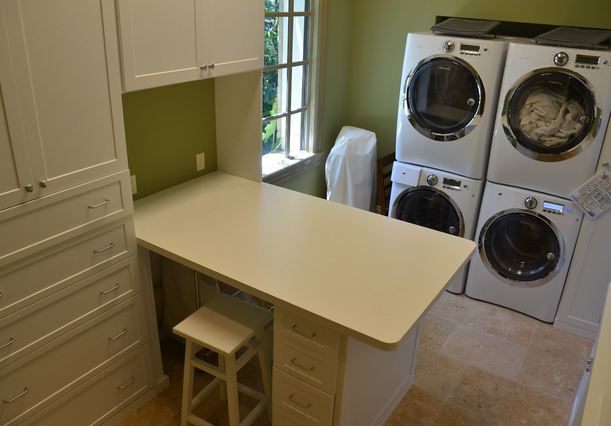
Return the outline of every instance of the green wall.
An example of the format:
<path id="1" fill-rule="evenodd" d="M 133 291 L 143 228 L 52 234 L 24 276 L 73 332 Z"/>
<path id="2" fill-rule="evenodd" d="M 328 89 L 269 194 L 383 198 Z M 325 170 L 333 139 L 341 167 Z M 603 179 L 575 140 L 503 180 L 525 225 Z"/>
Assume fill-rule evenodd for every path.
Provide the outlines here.
<path id="1" fill-rule="evenodd" d="M 499 1 L 485 0 L 430 0 L 426 2 L 407 0 L 321 0 L 327 2 L 328 19 L 325 46 L 324 101 L 321 106 L 323 114 L 320 147 L 327 154 L 343 124 L 366 128 L 376 132 L 378 139 L 378 155 L 382 156 L 395 150 L 396 110 L 406 33 L 427 30 L 434 22 L 436 16 L 457 16 L 522 22 L 606 28 L 611 28 L 611 0 L 556 1 L 528 0 Z M 206 173 L 216 170 L 216 145 L 214 101 L 214 79 L 130 93 L 123 95 L 126 134 L 130 169 L 137 177 L 139 198 L 200 175 L 195 169 L 195 154 L 203 151 L 206 155 Z M 317 196 L 325 195 L 324 165 L 321 164 L 280 185 Z"/>
<path id="2" fill-rule="evenodd" d="M 123 94 L 123 104 L 128 158 L 130 173 L 136 175 L 138 192 L 133 198 L 137 199 L 209 172 L 215 171 L 217 167 L 216 146 L 214 80 L 211 79 Z M 196 153 L 205 152 L 205 171 L 196 172 Z"/>
<path id="3" fill-rule="evenodd" d="M 382 156 L 395 150 L 396 114 L 406 33 L 427 30 L 434 24 L 435 16 L 455 16 L 543 24 L 611 28 L 611 0 L 556 0 L 552 1 L 530 0 L 495 1 L 491 0 L 430 0 L 425 2 L 405 0 L 354 0 L 352 9 L 350 57 L 350 70 L 346 119 L 352 125 L 363 127 L 376 132 L 378 139 L 378 155 Z M 329 28 L 333 28 L 334 23 L 330 21 Z"/>

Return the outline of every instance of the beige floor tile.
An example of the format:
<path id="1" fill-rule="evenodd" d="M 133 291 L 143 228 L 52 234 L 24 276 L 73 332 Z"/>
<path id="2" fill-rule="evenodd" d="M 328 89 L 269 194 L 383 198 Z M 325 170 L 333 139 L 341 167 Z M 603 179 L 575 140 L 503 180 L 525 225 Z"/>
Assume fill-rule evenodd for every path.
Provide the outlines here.
<path id="1" fill-rule="evenodd" d="M 509 379 L 516 379 L 518 375 L 527 352 L 527 347 L 484 332 L 463 327 L 458 325 L 440 349 L 440 353 L 468 364 Z"/>
<path id="2" fill-rule="evenodd" d="M 420 347 L 424 350 L 437 352 L 445 342 L 447 338 L 456 327 L 456 323 L 432 313 L 429 313 L 423 318 L 420 339 Z"/>
<path id="3" fill-rule="evenodd" d="M 431 307 L 430 312 L 433 314 L 465 327 L 476 329 L 487 329 L 490 324 L 490 319 L 494 312 L 495 307 L 487 303 L 477 301 L 470 299 L 463 295 L 456 295 L 446 291 L 440 297 L 436 303 Z"/>
<path id="4" fill-rule="evenodd" d="M 442 408 L 436 418 L 434 419 L 432 424 L 436 426 L 489 426 L 493 424 L 490 419 L 478 415 L 467 410 L 460 406 L 450 403 L 446 403 Z"/>
<path id="5" fill-rule="evenodd" d="M 531 344 L 536 333 L 542 323 L 523 314 L 504 308 L 495 306 L 494 314 L 489 319 L 489 324 L 485 332 L 505 339 L 511 342 L 517 343 L 527 347 Z"/>
<path id="6" fill-rule="evenodd" d="M 432 351 L 428 351 L 423 348 L 418 353 L 415 374 L 415 385 L 429 394 L 444 402 L 462 377 L 464 372 L 468 366 L 464 363 Z"/>
<path id="7" fill-rule="evenodd" d="M 406 426 L 417 425 L 426 426 L 431 425 L 433 421 L 439 412 L 443 404 L 440 400 L 429 394 L 417 386 L 412 386 L 405 396 L 401 401 L 393 413 L 385 423 L 385 426 Z"/>
<path id="8" fill-rule="evenodd" d="M 479 416 L 489 419 L 495 419 L 499 417 L 501 407 L 500 402 L 507 395 L 512 383 L 510 380 L 488 372 L 475 367 L 468 367 L 463 376 L 452 392 L 447 401 Z"/>

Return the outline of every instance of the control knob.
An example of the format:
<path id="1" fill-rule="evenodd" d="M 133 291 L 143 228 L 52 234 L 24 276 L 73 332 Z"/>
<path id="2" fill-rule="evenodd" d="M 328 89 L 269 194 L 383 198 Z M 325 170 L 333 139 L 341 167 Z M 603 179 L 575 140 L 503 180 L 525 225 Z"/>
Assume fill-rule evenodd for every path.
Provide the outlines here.
<path id="1" fill-rule="evenodd" d="M 427 176 L 426 181 L 429 186 L 436 186 L 438 182 L 438 178 L 436 175 L 432 174 L 431 174 Z"/>
<path id="2" fill-rule="evenodd" d="M 555 54 L 553 60 L 555 65 L 559 66 L 563 66 L 567 64 L 569 60 L 569 56 L 566 52 L 562 52 L 562 51 Z"/>
<path id="3" fill-rule="evenodd" d="M 524 206 L 528 209 L 532 209 L 536 208 L 538 203 L 536 198 L 529 196 L 525 198 L 524 202 Z"/>
<path id="4" fill-rule="evenodd" d="M 442 46 L 442 50 L 447 53 L 448 53 L 454 50 L 455 46 L 455 44 L 453 41 L 449 40 L 448 40 L 444 42 Z"/>

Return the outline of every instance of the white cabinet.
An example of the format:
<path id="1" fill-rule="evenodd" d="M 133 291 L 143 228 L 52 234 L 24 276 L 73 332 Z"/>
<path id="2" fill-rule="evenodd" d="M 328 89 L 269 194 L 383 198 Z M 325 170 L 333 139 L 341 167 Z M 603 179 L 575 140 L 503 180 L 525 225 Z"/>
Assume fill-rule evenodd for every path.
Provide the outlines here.
<path id="1" fill-rule="evenodd" d="M 118 0 L 118 6 L 124 85 L 125 91 L 130 91 L 238 73 L 261 68 L 263 64 L 263 22 L 264 8 L 262 0 Z"/>
<path id="2" fill-rule="evenodd" d="M 0 5 L 0 18 L 4 21 L 0 37 L 0 83 L 4 113 L 0 123 L 0 148 L 1 158 L 0 209 L 125 169 L 127 164 L 122 119 L 118 46 L 114 2 L 110 0 L 5 0 Z"/>

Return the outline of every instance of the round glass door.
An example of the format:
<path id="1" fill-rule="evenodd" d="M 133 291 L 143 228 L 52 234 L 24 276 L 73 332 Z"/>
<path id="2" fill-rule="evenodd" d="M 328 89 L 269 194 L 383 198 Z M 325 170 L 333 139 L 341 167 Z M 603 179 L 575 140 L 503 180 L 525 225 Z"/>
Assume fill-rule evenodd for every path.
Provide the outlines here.
<path id="1" fill-rule="evenodd" d="M 503 122 L 505 132 L 513 146 L 528 157 L 542 161 L 560 161 L 573 156 L 580 152 L 593 138 L 597 132 L 599 114 L 594 95 L 583 78 L 572 72 L 555 68 L 535 71 L 517 84 L 507 95 L 503 112 Z"/>
<path id="2" fill-rule="evenodd" d="M 421 62 L 410 75 L 406 83 L 405 103 L 406 113 L 411 124 L 422 134 L 434 140 L 443 141 L 455 140 L 466 135 L 480 120 L 483 107 L 484 95 L 483 84 L 474 70 L 465 62 L 459 59 L 446 56 L 436 56 Z"/>
<path id="3" fill-rule="evenodd" d="M 479 249 L 485 265 L 494 272 L 499 274 L 513 284 L 532 287 L 543 284 L 556 275 L 562 262 L 563 252 L 563 245 L 561 237 L 552 223 L 544 217 L 534 213 L 522 210 L 505 211 L 488 220 L 480 232 Z"/>
<path id="4" fill-rule="evenodd" d="M 464 227 L 462 215 L 458 208 L 450 198 L 444 193 L 433 188 L 420 187 L 416 187 L 407 190 L 402 193 L 395 202 L 393 217 L 401 220 L 449 234 L 460 236 L 464 236 Z"/>

